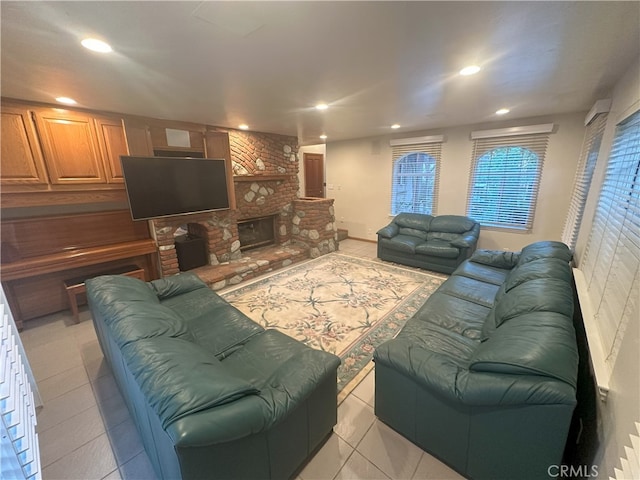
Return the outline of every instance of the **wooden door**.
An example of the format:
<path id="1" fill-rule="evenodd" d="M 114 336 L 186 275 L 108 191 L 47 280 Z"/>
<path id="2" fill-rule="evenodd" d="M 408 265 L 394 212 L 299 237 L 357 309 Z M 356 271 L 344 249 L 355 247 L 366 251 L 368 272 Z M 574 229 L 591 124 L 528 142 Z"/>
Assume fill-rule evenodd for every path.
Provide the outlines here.
<path id="1" fill-rule="evenodd" d="M 311 197 L 324 198 L 324 154 L 308 153 L 304 153 L 303 159 L 304 163 L 305 191 L 305 197 Z"/>
<path id="2" fill-rule="evenodd" d="M 99 117 L 95 119 L 97 133 L 105 170 L 106 178 L 109 183 L 123 183 L 124 181 L 120 159 L 120 155 L 128 155 L 128 150 L 122 120 L 118 118 L 113 118 Z"/>
<path id="3" fill-rule="evenodd" d="M 2 185 L 47 185 L 47 176 L 40 148 L 30 115 L 31 113 L 28 109 L 23 107 L 3 105 L 1 115 L 1 146 L 0 169 Z"/>
<path id="4" fill-rule="evenodd" d="M 96 132 L 92 117 L 83 114 L 64 110 L 59 112 L 52 109 L 43 109 L 36 112 L 36 121 L 43 150 L 44 158 L 52 184 L 59 185 L 106 183 L 106 178 L 99 149 Z"/>

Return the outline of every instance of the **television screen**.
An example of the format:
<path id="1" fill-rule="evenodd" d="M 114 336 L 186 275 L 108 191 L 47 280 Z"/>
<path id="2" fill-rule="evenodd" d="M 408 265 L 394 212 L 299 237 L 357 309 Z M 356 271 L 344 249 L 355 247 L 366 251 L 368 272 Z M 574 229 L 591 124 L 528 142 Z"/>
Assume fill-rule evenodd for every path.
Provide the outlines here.
<path id="1" fill-rule="evenodd" d="M 121 156 L 122 167 L 129 204 L 133 221 L 167 216 L 216 210 L 229 208 L 225 163 L 225 159 Z"/>

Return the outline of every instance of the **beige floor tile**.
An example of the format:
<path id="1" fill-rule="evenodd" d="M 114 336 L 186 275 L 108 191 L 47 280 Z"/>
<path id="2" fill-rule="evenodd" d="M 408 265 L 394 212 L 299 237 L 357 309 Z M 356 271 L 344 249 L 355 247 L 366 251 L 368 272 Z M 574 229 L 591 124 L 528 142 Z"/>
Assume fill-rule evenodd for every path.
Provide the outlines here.
<path id="1" fill-rule="evenodd" d="M 335 478 L 335 480 L 387 480 L 390 478 L 358 452 L 354 451 L 353 453 L 339 472 Z"/>
<path id="2" fill-rule="evenodd" d="M 125 421 L 131 420 L 131 417 L 122 396 L 118 392 L 118 394 L 110 397 L 104 400 L 97 398 L 98 406 L 102 416 L 105 427 L 108 430 L 113 428 Z"/>
<path id="3" fill-rule="evenodd" d="M 107 434 L 111 443 L 113 452 L 115 456 L 118 465 L 122 465 L 126 463 L 144 450 L 143 444 L 133 421 L 128 420 L 107 431 Z"/>
<path id="4" fill-rule="evenodd" d="M 351 446 L 337 435 L 333 434 L 331 436 L 313 458 L 309 462 L 302 471 L 299 476 L 304 480 L 322 480 L 333 479 L 345 463 L 354 450 Z"/>
<path id="5" fill-rule="evenodd" d="M 371 371 L 360 383 L 353 391 L 352 394 L 359 398 L 373 408 L 375 407 L 375 367 Z"/>
<path id="6" fill-rule="evenodd" d="M 117 468 L 115 459 L 111 450 L 111 446 L 105 433 L 87 443 L 43 469 L 43 478 L 52 480 L 59 479 L 78 479 L 89 480 L 94 479 L 98 480 L 108 475 Z"/>
<path id="7" fill-rule="evenodd" d="M 94 381 L 92 383 L 96 398 L 98 402 L 104 402 L 113 396 L 120 395 L 120 393 L 117 385 L 115 379 L 111 373 L 109 374 L 99 377 Z"/>
<path id="8" fill-rule="evenodd" d="M 373 423 L 375 419 L 372 407 L 353 395 L 349 395 L 341 404 L 338 409 L 338 422 L 333 431 L 352 446 L 356 447 Z"/>
<path id="9" fill-rule="evenodd" d="M 145 452 L 141 452 L 132 459 L 120 467 L 120 475 L 123 480 L 155 480 L 157 477 L 151 464 Z"/>
<path id="10" fill-rule="evenodd" d="M 119 469 L 115 469 L 115 470 L 109 473 L 109 474 L 102 478 L 102 480 L 123 480 L 120 472 Z"/>
<path id="11" fill-rule="evenodd" d="M 43 406 L 37 413 L 38 431 L 42 433 L 51 428 L 96 405 L 96 401 L 90 383 L 85 384 L 52 400 L 45 402 Z"/>
<path id="12" fill-rule="evenodd" d="M 357 451 L 374 464 L 388 476 L 394 479 L 410 479 L 415 471 L 422 455 L 423 451 L 377 419 L 357 447 Z"/>
<path id="13" fill-rule="evenodd" d="M 89 383 L 89 379 L 84 366 L 77 366 L 58 374 L 43 380 L 37 383 L 39 392 L 45 404 L 50 401 L 72 390 Z"/>
<path id="14" fill-rule="evenodd" d="M 111 374 L 112 372 L 105 359 L 103 357 L 98 359 L 87 362 L 85 362 L 85 368 L 90 381 L 93 383 L 99 378 L 105 375 Z"/>
<path id="15" fill-rule="evenodd" d="M 37 381 L 43 380 L 75 367 L 83 365 L 79 350 L 73 336 L 70 335 L 65 337 L 57 339 L 49 343 L 38 345 L 34 347 L 29 344 L 25 344 L 25 350 L 35 377 Z"/>
<path id="16" fill-rule="evenodd" d="M 78 414 L 63 422 L 39 434 L 39 440 L 41 452 L 41 463 L 43 467 L 47 466 L 76 450 L 105 432 L 103 422 L 97 407 L 92 407 Z"/>
<path id="17" fill-rule="evenodd" d="M 414 480 L 464 480 L 464 477 L 428 453 L 425 452 L 420 461 L 413 477 Z"/>

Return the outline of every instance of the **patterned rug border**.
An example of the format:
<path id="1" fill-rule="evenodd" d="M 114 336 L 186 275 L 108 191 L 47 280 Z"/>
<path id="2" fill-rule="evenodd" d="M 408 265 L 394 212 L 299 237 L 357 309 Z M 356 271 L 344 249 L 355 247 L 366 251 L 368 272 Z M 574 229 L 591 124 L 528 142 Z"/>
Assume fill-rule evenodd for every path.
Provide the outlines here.
<path id="1" fill-rule="evenodd" d="M 374 349 L 383 342 L 396 336 L 406 322 L 424 303 L 437 287 L 433 288 L 426 288 L 428 284 L 441 283 L 446 277 L 433 274 L 429 272 L 412 269 L 379 260 L 353 256 L 337 252 L 335 252 L 313 259 L 296 263 L 285 268 L 274 271 L 245 283 L 218 291 L 221 296 L 229 301 L 228 296 L 237 296 L 266 284 L 284 279 L 293 274 L 312 268 L 313 264 L 326 262 L 334 258 L 360 266 L 367 266 L 367 264 L 380 270 L 405 276 L 421 283 L 394 307 L 384 314 L 372 328 L 356 340 L 353 344 L 349 345 L 341 356 L 342 362 L 338 372 L 338 400 L 339 404 L 351 393 L 373 368 L 372 354 Z"/>

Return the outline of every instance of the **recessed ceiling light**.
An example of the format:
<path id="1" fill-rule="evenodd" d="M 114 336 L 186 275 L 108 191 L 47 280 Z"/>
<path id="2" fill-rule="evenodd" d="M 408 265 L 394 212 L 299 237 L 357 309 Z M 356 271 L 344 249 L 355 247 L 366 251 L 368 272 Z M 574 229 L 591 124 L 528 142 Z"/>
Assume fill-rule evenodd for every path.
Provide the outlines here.
<path id="1" fill-rule="evenodd" d="M 318 137 L 323 140 L 326 140 L 327 139 L 327 135 L 323 134 Z"/>
<path id="2" fill-rule="evenodd" d="M 78 103 L 73 99 L 68 97 L 56 97 L 55 101 L 68 105 L 74 105 Z"/>
<path id="3" fill-rule="evenodd" d="M 328 105 L 324 103 L 319 103 L 321 104 L 318 104 L 314 107 L 318 110 L 324 110 L 328 109 Z"/>
<path id="4" fill-rule="evenodd" d="M 459 71 L 459 74 L 465 76 L 473 75 L 479 72 L 481 68 L 479 66 L 475 65 L 472 65 L 465 67 Z"/>
<path id="5" fill-rule="evenodd" d="M 400 125 L 398 124 L 394 124 L 389 128 L 396 129 L 400 128 Z"/>
<path id="6" fill-rule="evenodd" d="M 494 112 L 498 115 L 502 115 L 506 114 L 510 112 L 510 110 L 506 108 L 502 108 Z"/>
<path id="7" fill-rule="evenodd" d="M 238 126 L 239 129 L 244 130 L 248 130 L 249 128 L 249 126 L 245 124 L 242 124 Z"/>
<path id="8" fill-rule="evenodd" d="M 107 53 L 112 52 L 112 47 L 105 42 L 94 38 L 86 38 L 81 41 L 82 46 L 90 50 L 97 52 L 103 53 Z"/>

